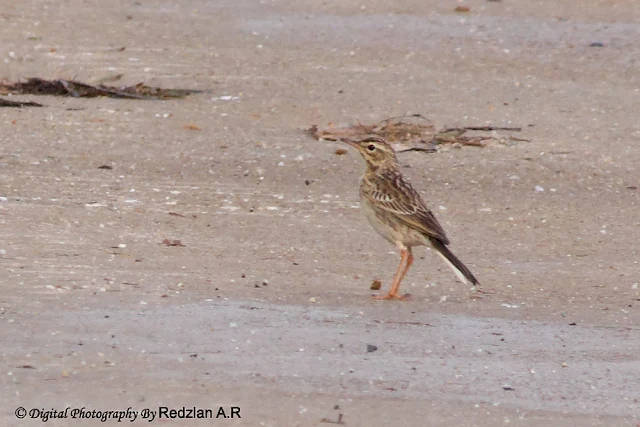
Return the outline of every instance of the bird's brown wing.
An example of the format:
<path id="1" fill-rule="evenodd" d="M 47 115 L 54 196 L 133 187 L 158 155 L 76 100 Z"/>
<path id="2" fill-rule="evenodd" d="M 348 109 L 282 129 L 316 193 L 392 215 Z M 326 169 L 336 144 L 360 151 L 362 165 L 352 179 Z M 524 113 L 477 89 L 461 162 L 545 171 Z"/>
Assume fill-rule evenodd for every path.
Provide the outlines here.
<path id="1" fill-rule="evenodd" d="M 437 239 L 446 245 L 449 241 L 442 227 L 416 191 L 411 185 L 400 173 L 395 171 L 387 174 L 379 175 L 372 179 L 366 180 L 370 183 L 363 190 L 363 195 L 374 205 L 380 209 L 394 215 L 408 226 L 426 235 Z"/>

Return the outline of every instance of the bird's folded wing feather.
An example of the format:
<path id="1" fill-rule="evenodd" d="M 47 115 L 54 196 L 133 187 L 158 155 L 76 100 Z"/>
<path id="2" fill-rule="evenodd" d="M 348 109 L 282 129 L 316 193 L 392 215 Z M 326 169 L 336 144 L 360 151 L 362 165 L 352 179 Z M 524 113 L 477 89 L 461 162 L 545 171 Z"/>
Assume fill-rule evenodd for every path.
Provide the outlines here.
<path id="1" fill-rule="evenodd" d="M 408 226 L 428 236 L 436 238 L 445 244 L 450 244 L 442 227 L 433 214 L 426 206 L 419 195 L 411 185 L 400 174 L 393 176 L 371 182 L 370 186 L 363 190 L 363 193 L 375 207 L 394 215 Z"/>

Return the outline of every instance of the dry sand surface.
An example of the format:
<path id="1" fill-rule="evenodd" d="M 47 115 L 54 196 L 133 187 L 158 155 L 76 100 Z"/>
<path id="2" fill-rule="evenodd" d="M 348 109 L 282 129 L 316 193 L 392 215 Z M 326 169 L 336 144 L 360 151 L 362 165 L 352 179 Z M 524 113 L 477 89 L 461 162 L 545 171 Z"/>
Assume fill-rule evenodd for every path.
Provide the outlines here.
<path id="1" fill-rule="evenodd" d="M 341 415 L 345 426 L 637 426 L 640 422 L 640 173 L 640 2 L 633 0 L 469 0 L 470 13 L 454 13 L 455 1 L 417 0 L 379 1 L 31 0 L 3 1 L 0 10 L 0 77 L 9 81 L 34 76 L 92 81 L 121 72 L 121 83 L 209 90 L 182 100 L 154 101 L 13 96 L 46 104 L 46 108 L 1 109 L 0 160 L 0 426 L 44 425 L 40 420 L 16 420 L 14 409 L 82 407 L 106 410 L 240 406 L 241 420 L 156 420 L 148 425 L 328 426 Z M 409 302 L 372 301 L 371 280 L 379 278 L 387 289 L 399 255 L 368 226 L 358 206 L 357 184 L 364 165 L 357 154 L 335 155 L 339 143 L 312 140 L 303 130 L 311 125 L 367 123 L 407 113 L 422 113 L 439 126 L 522 126 L 524 142 L 494 143 L 485 148 L 442 146 L 438 153 L 410 152 L 399 155 L 403 168 L 447 230 L 452 248 L 482 281 L 482 294 L 461 285 L 438 258 L 421 249 L 401 289 L 414 295 Z M 53 426 L 113 425 L 118 423 L 65 419 L 46 422 Z M 163 239 L 178 240 L 185 246 L 164 246 Z"/>

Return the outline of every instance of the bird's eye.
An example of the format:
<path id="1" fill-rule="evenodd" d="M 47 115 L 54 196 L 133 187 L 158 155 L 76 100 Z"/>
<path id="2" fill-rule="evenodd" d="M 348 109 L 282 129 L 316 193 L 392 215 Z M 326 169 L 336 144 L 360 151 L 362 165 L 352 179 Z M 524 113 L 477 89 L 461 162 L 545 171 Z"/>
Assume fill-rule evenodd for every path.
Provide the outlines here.
<path id="1" fill-rule="evenodd" d="M 368 144 L 368 149 L 371 151 L 375 150 L 375 145 L 371 144 L 369 146 Z"/>

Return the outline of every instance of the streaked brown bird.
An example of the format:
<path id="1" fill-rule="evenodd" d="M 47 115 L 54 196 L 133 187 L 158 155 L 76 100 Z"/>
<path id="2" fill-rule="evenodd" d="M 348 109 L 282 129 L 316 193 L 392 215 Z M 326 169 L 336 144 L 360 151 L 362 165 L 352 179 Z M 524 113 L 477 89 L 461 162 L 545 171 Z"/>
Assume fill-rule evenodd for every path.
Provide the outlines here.
<path id="1" fill-rule="evenodd" d="M 400 172 L 395 152 L 389 143 L 376 135 L 359 140 L 344 138 L 340 139 L 357 149 L 366 161 L 367 168 L 360 181 L 360 196 L 362 208 L 371 224 L 380 235 L 400 249 L 401 259 L 389 292 L 386 296 L 374 297 L 378 299 L 405 299 L 398 292 L 401 283 L 413 261 L 412 246 L 429 246 L 440 256 L 462 282 L 469 285 L 479 285 L 478 281 L 471 272 L 446 246 L 450 243 L 442 227 L 416 191 Z"/>

